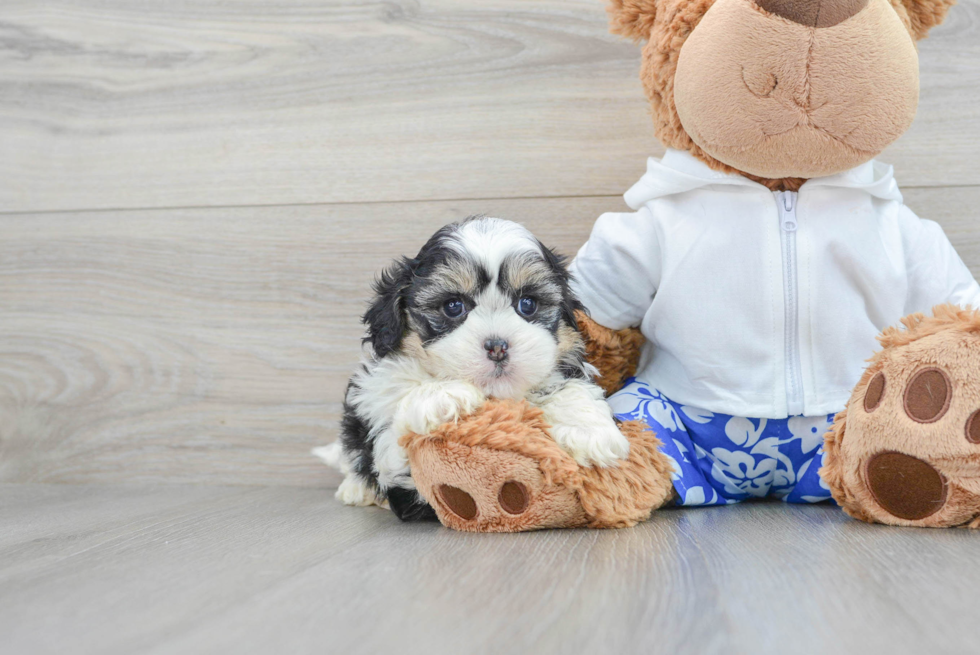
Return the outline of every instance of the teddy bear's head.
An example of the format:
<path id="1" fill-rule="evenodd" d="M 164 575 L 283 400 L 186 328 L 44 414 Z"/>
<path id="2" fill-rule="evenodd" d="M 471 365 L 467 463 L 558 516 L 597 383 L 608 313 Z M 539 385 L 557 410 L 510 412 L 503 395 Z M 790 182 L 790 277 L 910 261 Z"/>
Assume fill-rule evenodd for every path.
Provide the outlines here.
<path id="1" fill-rule="evenodd" d="M 652 106 L 657 136 L 665 146 L 689 151 L 716 170 L 741 172 L 774 188 L 797 188 L 804 179 L 842 172 L 872 159 L 908 129 L 915 115 L 918 98 L 918 62 L 915 42 L 943 20 L 952 0 L 610 0 L 612 31 L 645 42 L 640 75 Z"/>

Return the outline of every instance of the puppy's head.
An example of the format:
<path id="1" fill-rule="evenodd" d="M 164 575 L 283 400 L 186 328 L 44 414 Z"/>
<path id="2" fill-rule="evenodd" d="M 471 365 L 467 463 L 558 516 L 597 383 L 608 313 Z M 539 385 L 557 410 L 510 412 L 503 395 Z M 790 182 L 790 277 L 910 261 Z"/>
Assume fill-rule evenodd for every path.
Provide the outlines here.
<path id="1" fill-rule="evenodd" d="M 440 229 L 413 259 L 403 258 L 384 271 L 376 286 L 377 296 L 364 317 L 370 342 L 378 358 L 397 353 L 418 359 L 429 373 L 439 378 L 467 380 L 497 398 L 519 398 L 554 376 L 585 377 L 584 351 L 573 313 L 581 307 L 569 290 L 569 276 L 562 258 L 544 246 L 520 224 L 494 218 L 476 217 Z"/>

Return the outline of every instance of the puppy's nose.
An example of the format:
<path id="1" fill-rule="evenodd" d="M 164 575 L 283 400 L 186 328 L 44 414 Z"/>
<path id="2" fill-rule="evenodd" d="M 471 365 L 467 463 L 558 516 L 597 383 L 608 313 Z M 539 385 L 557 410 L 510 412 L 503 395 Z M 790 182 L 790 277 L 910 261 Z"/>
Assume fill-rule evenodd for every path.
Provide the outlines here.
<path id="1" fill-rule="evenodd" d="M 764 10 L 805 26 L 817 28 L 830 27 L 834 26 L 857 14 L 868 4 L 868 0 L 755 0 L 756 4 Z"/>
<path id="2" fill-rule="evenodd" d="M 485 341 L 484 346 L 487 352 L 487 355 L 490 360 L 498 363 L 504 361 L 508 355 L 508 342 L 502 339 L 496 338 L 492 338 Z"/>

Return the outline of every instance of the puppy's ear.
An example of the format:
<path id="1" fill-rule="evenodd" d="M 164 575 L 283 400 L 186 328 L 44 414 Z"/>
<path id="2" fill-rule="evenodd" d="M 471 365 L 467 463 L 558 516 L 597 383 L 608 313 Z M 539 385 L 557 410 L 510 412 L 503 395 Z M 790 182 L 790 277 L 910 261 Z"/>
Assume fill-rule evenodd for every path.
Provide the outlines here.
<path id="1" fill-rule="evenodd" d="M 575 313 L 577 309 L 584 311 L 584 307 L 574 295 L 570 286 L 571 276 L 566 265 L 567 259 L 563 256 L 548 248 L 538 241 L 538 245 L 541 250 L 543 258 L 560 284 L 562 293 L 561 314 L 562 318 L 566 324 L 578 329 Z"/>
<path id="2" fill-rule="evenodd" d="M 376 296 L 361 320 L 367 325 L 367 335 L 363 341 L 371 343 L 376 356 L 381 358 L 398 349 L 402 341 L 407 324 L 406 319 L 405 294 L 411 283 L 413 268 L 411 260 L 402 258 L 384 270 L 374 286 Z"/>
<path id="3" fill-rule="evenodd" d="M 648 39 L 651 33 L 659 0 L 611 0 L 607 5 L 607 11 L 610 21 L 610 29 L 612 33 L 621 35 L 636 41 Z"/>
<path id="4" fill-rule="evenodd" d="M 917 40 L 926 38 L 930 29 L 942 23 L 947 15 L 949 8 L 955 4 L 956 0 L 892 0 L 893 4 L 900 4 L 907 13 L 913 37 Z M 901 10 L 897 8 L 901 15 Z"/>

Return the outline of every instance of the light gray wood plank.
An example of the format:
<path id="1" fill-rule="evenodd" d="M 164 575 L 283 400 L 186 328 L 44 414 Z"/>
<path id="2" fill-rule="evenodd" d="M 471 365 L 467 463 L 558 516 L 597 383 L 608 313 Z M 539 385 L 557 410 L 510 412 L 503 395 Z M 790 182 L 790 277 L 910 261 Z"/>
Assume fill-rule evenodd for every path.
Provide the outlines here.
<path id="1" fill-rule="evenodd" d="M 457 534 L 433 523 L 403 525 L 384 509 L 341 507 L 324 489 L 89 486 L 0 485 L 0 525 L 19 536 L 3 538 L 0 561 L 0 652 L 154 653 L 285 652 L 413 653 L 586 652 L 647 653 L 870 653 L 956 653 L 973 651 L 974 599 L 979 580 L 976 534 L 963 530 L 900 529 L 856 523 L 831 506 L 788 507 L 778 502 L 705 509 L 664 510 L 636 528 L 616 531 L 567 530 L 513 535 Z"/>
<path id="2" fill-rule="evenodd" d="M 344 386 L 361 353 L 359 316 L 369 297 L 371 279 L 394 256 L 414 253 L 433 230 L 447 222 L 481 211 L 525 221 L 544 241 L 571 255 L 586 238 L 594 220 L 602 211 L 626 209 L 620 197 L 511 200 L 10 215 L 0 219 L 0 439 L 0 481 L 67 482 L 130 481 L 311 485 L 322 484 L 326 470 L 309 456 L 310 447 L 334 440 Z M 906 189 L 908 203 L 923 215 L 940 221 L 975 274 L 980 273 L 980 232 L 975 219 L 980 188 Z"/>
<path id="3" fill-rule="evenodd" d="M 107 489 L 99 486 L 19 485 L 0 484 L 0 588 L 4 585 L 8 575 L 15 569 L 20 576 L 39 574 L 91 549 L 104 546 L 117 535 L 142 529 L 174 516 L 182 516 L 203 504 L 240 497 L 248 492 L 247 487 L 195 486 L 132 486 Z"/>
<path id="4" fill-rule="evenodd" d="M 477 4 L 447 0 L 276 0 L 272 2 L 181 0 L 150 5 L 132 0 L 34 2 L 30 0 L 5 0 L 0 11 L 0 211 L 53 210 L 621 194 L 642 172 L 646 156 L 659 154 L 638 77 L 639 48 L 608 33 L 601 0 L 488 0 Z M 884 155 L 907 185 L 970 185 L 980 181 L 980 0 L 962 0 L 951 16 L 921 47 L 922 101 L 915 127 Z"/>

